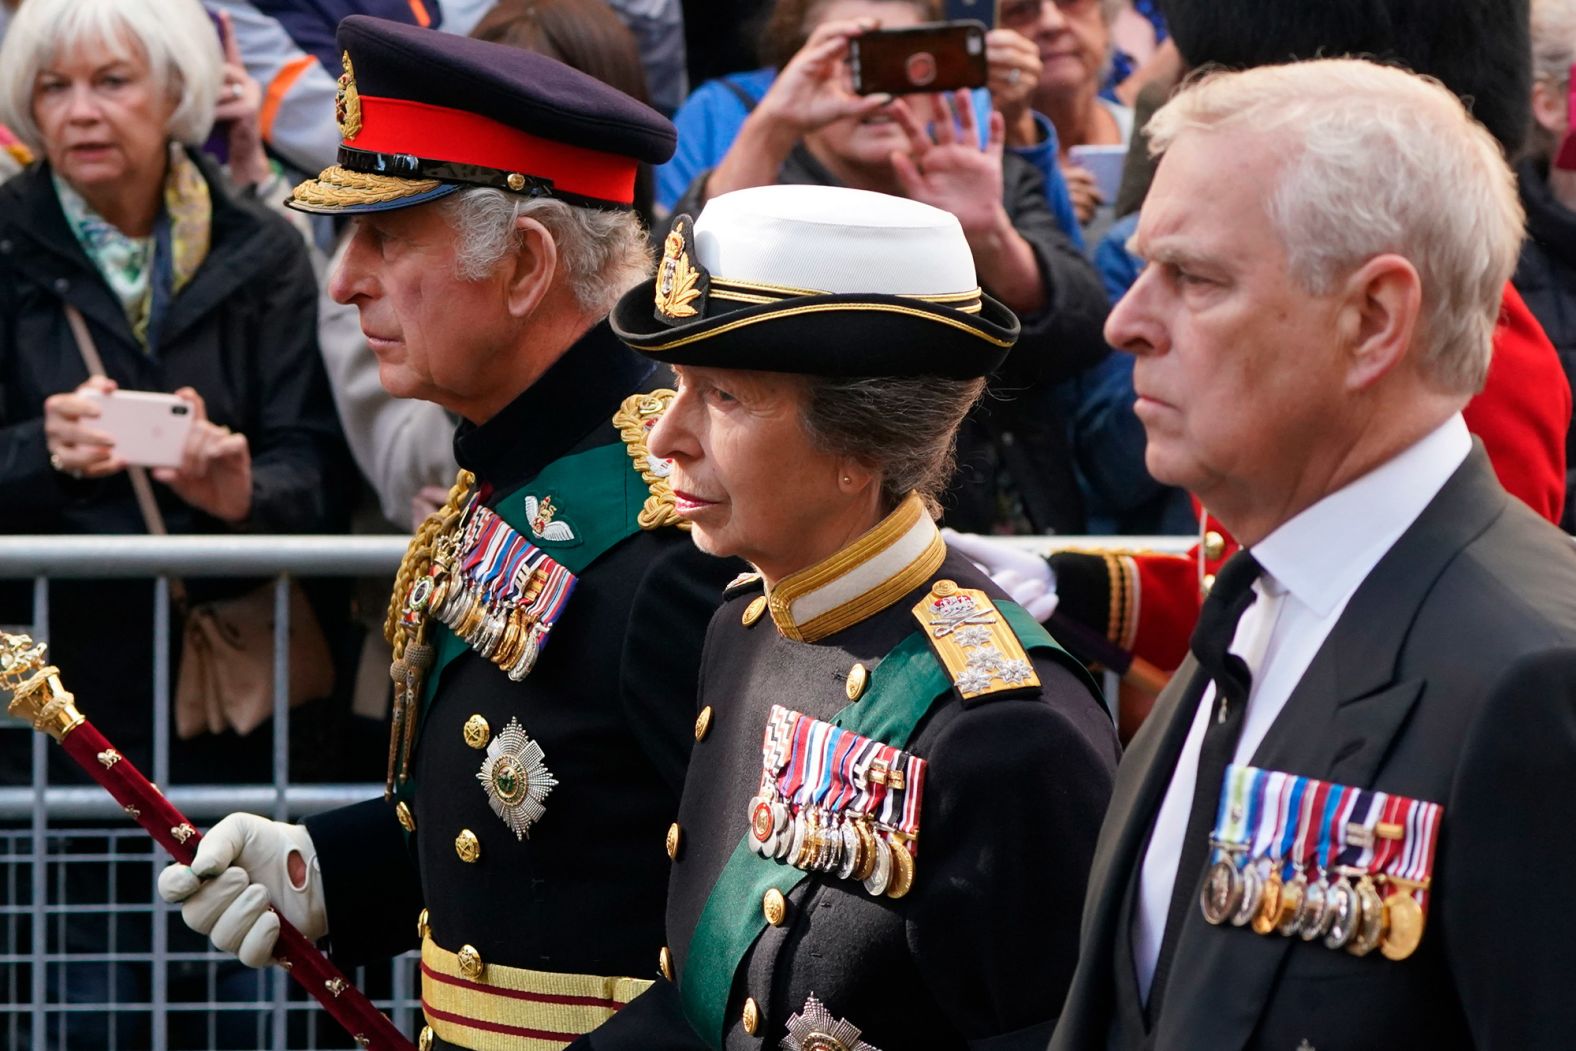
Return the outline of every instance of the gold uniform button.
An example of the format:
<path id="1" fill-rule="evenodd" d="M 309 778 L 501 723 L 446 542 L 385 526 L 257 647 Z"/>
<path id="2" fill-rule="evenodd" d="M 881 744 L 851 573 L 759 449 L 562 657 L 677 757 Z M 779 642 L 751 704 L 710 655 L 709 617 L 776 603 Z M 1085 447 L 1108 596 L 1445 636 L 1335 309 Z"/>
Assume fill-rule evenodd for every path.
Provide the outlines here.
<path id="1" fill-rule="evenodd" d="M 660 972 L 665 979 L 671 982 L 673 979 L 673 962 L 671 952 L 668 946 L 663 946 L 659 953 L 659 968 Z"/>
<path id="2" fill-rule="evenodd" d="M 950 580 L 944 579 L 935 582 L 932 587 L 933 594 L 944 597 L 956 594 L 958 589 L 956 583 Z"/>
<path id="3" fill-rule="evenodd" d="M 1225 550 L 1225 541 L 1222 534 L 1211 529 L 1205 535 L 1203 543 L 1203 553 L 1206 559 L 1212 561 L 1220 559 L 1223 555 Z"/>
<path id="4" fill-rule="evenodd" d="M 466 720 L 463 729 L 463 736 L 466 744 L 471 748 L 480 750 L 486 747 L 491 737 L 489 723 L 479 714 L 474 714 Z"/>
<path id="5" fill-rule="evenodd" d="M 457 954 L 458 962 L 462 975 L 468 979 L 474 980 L 480 977 L 484 969 L 483 961 L 478 951 L 473 946 L 466 944 L 461 947 Z"/>
<path id="6" fill-rule="evenodd" d="M 415 822 L 411 810 L 405 802 L 401 801 L 396 804 L 395 811 L 398 822 L 407 833 L 413 833 L 415 829 Z"/>
<path id="7" fill-rule="evenodd" d="M 429 910 L 424 907 L 418 915 L 417 931 L 419 940 L 426 940 L 429 936 L 430 932 L 429 921 Z"/>
<path id="8" fill-rule="evenodd" d="M 749 603 L 742 616 L 742 623 L 747 627 L 754 625 L 759 620 L 766 609 L 768 600 L 763 596 L 758 596 Z"/>
<path id="9" fill-rule="evenodd" d="M 666 838 L 666 851 L 671 861 L 675 862 L 681 846 L 682 836 L 682 830 L 679 822 L 675 822 L 670 825 Z"/>
<path id="10" fill-rule="evenodd" d="M 420 1032 L 418 1040 L 418 1051 L 429 1051 L 433 1046 L 435 1038 L 434 1032 L 430 1026 L 423 1026 Z"/>
<path id="11" fill-rule="evenodd" d="M 868 681 L 868 673 L 863 663 L 856 663 L 849 671 L 845 685 L 846 695 L 850 701 L 857 701 L 863 693 Z"/>
<path id="12" fill-rule="evenodd" d="M 762 906 L 764 915 L 768 923 L 775 927 L 781 927 L 786 920 L 787 904 L 784 895 L 776 888 L 770 888 L 764 893 Z"/>
<path id="13" fill-rule="evenodd" d="M 1207 595 L 1212 589 L 1216 581 L 1216 576 L 1213 574 L 1206 574 L 1202 579 L 1202 590 Z"/>
<path id="14" fill-rule="evenodd" d="M 694 731 L 695 740 L 699 742 L 703 741 L 709 732 L 713 717 L 713 708 L 708 705 L 702 709 L 696 720 Z"/>
<path id="15" fill-rule="evenodd" d="M 761 1019 L 759 1005 L 753 997 L 749 997 L 745 1001 L 742 1014 L 742 1023 L 747 1034 L 753 1036 L 758 1033 Z"/>
<path id="16" fill-rule="evenodd" d="M 469 829 L 462 829 L 455 840 L 455 849 L 458 856 L 464 863 L 474 863 L 479 859 L 480 851 L 480 845 L 478 837 Z"/>

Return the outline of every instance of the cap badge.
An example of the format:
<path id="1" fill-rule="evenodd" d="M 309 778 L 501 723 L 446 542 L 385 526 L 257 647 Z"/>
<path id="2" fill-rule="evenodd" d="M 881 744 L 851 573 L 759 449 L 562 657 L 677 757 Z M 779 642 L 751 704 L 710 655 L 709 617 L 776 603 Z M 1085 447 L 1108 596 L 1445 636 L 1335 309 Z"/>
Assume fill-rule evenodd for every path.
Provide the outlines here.
<path id="1" fill-rule="evenodd" d="M 531 826 L 545 815 L 544 801 L 557 782 L 544 763 L 544 754 L 539 744 L 529 737 L 517 719 L 512 718 L 507 726 L 488 743 L 485 758 L 476 777 L 482 785 L 492 809 L 520 840 L 526 837 Z"/>
<path id="2" fill-rule="evenodd" d="M 356 85 L 351 59 L 347 50 L 342 55 L 343 72 L 337 81 L 335 104 L 336 121 L 342 139 L 348 141 L 354 139 L 362 129 L 361 103 Z"/>
<path id="3" fill-rule="evenodd" d="M 861 1030 L 842 1019 L 836 1019 L 812 993 L 808 998 L 802 1010 L 789 1018 L 787 1035 L 780 1043 L 781 1051 L 879 1051 L 875 1047 L 861 1040 Z"/>
<path id="4" fill-rule="evenodd" d="M 564 542 L 575 540 L 576 536 L 572 526 L 566 521 L 555 521 L 558 510 L 550 493 L 539 499 L 532 495 L 525 495 L 524 500 L 524 508 L 532 533 L 540 540 Z"/>
<path id="5" fill-rule="evenodd" d="M 655 289 L 655 318 L 668 324 L 703 315 L 706 294 L 709 287 L 709 277 L 705 269 L 693 260 L 692 219 L 686 214 L 675 218 L 664 242 L 664 254 L 658 268 Z"/>

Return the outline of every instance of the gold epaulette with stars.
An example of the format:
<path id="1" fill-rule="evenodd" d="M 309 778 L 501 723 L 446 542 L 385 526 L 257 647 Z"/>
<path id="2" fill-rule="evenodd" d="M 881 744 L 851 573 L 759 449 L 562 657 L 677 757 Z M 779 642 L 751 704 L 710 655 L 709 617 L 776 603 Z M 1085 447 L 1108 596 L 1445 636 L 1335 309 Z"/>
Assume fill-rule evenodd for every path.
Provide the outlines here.
<path id="1" fill-rule="evenodd" d="M 1041 685 L 1022 643 L 990 598 L 982 590 L 961 588 L 952 580 L 938 580 L 912 611 L 924 634 L 953 681 L 954 688 L 965 701 L 1003 692 Z"/>

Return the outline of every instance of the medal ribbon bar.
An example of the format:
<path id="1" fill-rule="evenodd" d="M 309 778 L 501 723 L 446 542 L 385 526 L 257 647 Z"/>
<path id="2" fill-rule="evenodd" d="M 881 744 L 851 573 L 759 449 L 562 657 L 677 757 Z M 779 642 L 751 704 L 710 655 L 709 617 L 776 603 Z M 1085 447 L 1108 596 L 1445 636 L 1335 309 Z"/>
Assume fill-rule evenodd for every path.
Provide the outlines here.
<path id="1" fill-rule="evenodd" d="M 1402 960 L 1414 952 L 1422 935 L 1442 808 L 1436 803 L 1235 764 L 1225 771 L 1212 841 L 1213 861 L 1200 901 L 1207 922 L 1249 925 L 1261 935 L 1278 931 L 1363 956 L 1378 947 L 1389 959 Z"/>

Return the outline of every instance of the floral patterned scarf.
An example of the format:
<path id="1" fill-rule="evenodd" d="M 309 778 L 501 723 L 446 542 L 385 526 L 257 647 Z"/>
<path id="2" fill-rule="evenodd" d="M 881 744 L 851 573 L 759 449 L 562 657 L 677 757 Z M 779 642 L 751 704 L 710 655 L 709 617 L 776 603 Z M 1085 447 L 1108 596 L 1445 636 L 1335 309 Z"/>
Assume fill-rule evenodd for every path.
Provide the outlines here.
<path id="1" fill-rule="evenodd" d="M 173 142 L 163 192 L 163 207 L 155 223 L 153 236 L 129 237 L 96 213 L 83 197 L 56 173 L 52 175 L 54 187 L 73 233 L 121 303 L 133 331 L 146 352 L 154 349 L 151 341 L 169 301 L 188 283 L 206 256 L 210 244 L 212 205 L 209 188 L 196 164 L 179 144 Z"/>

